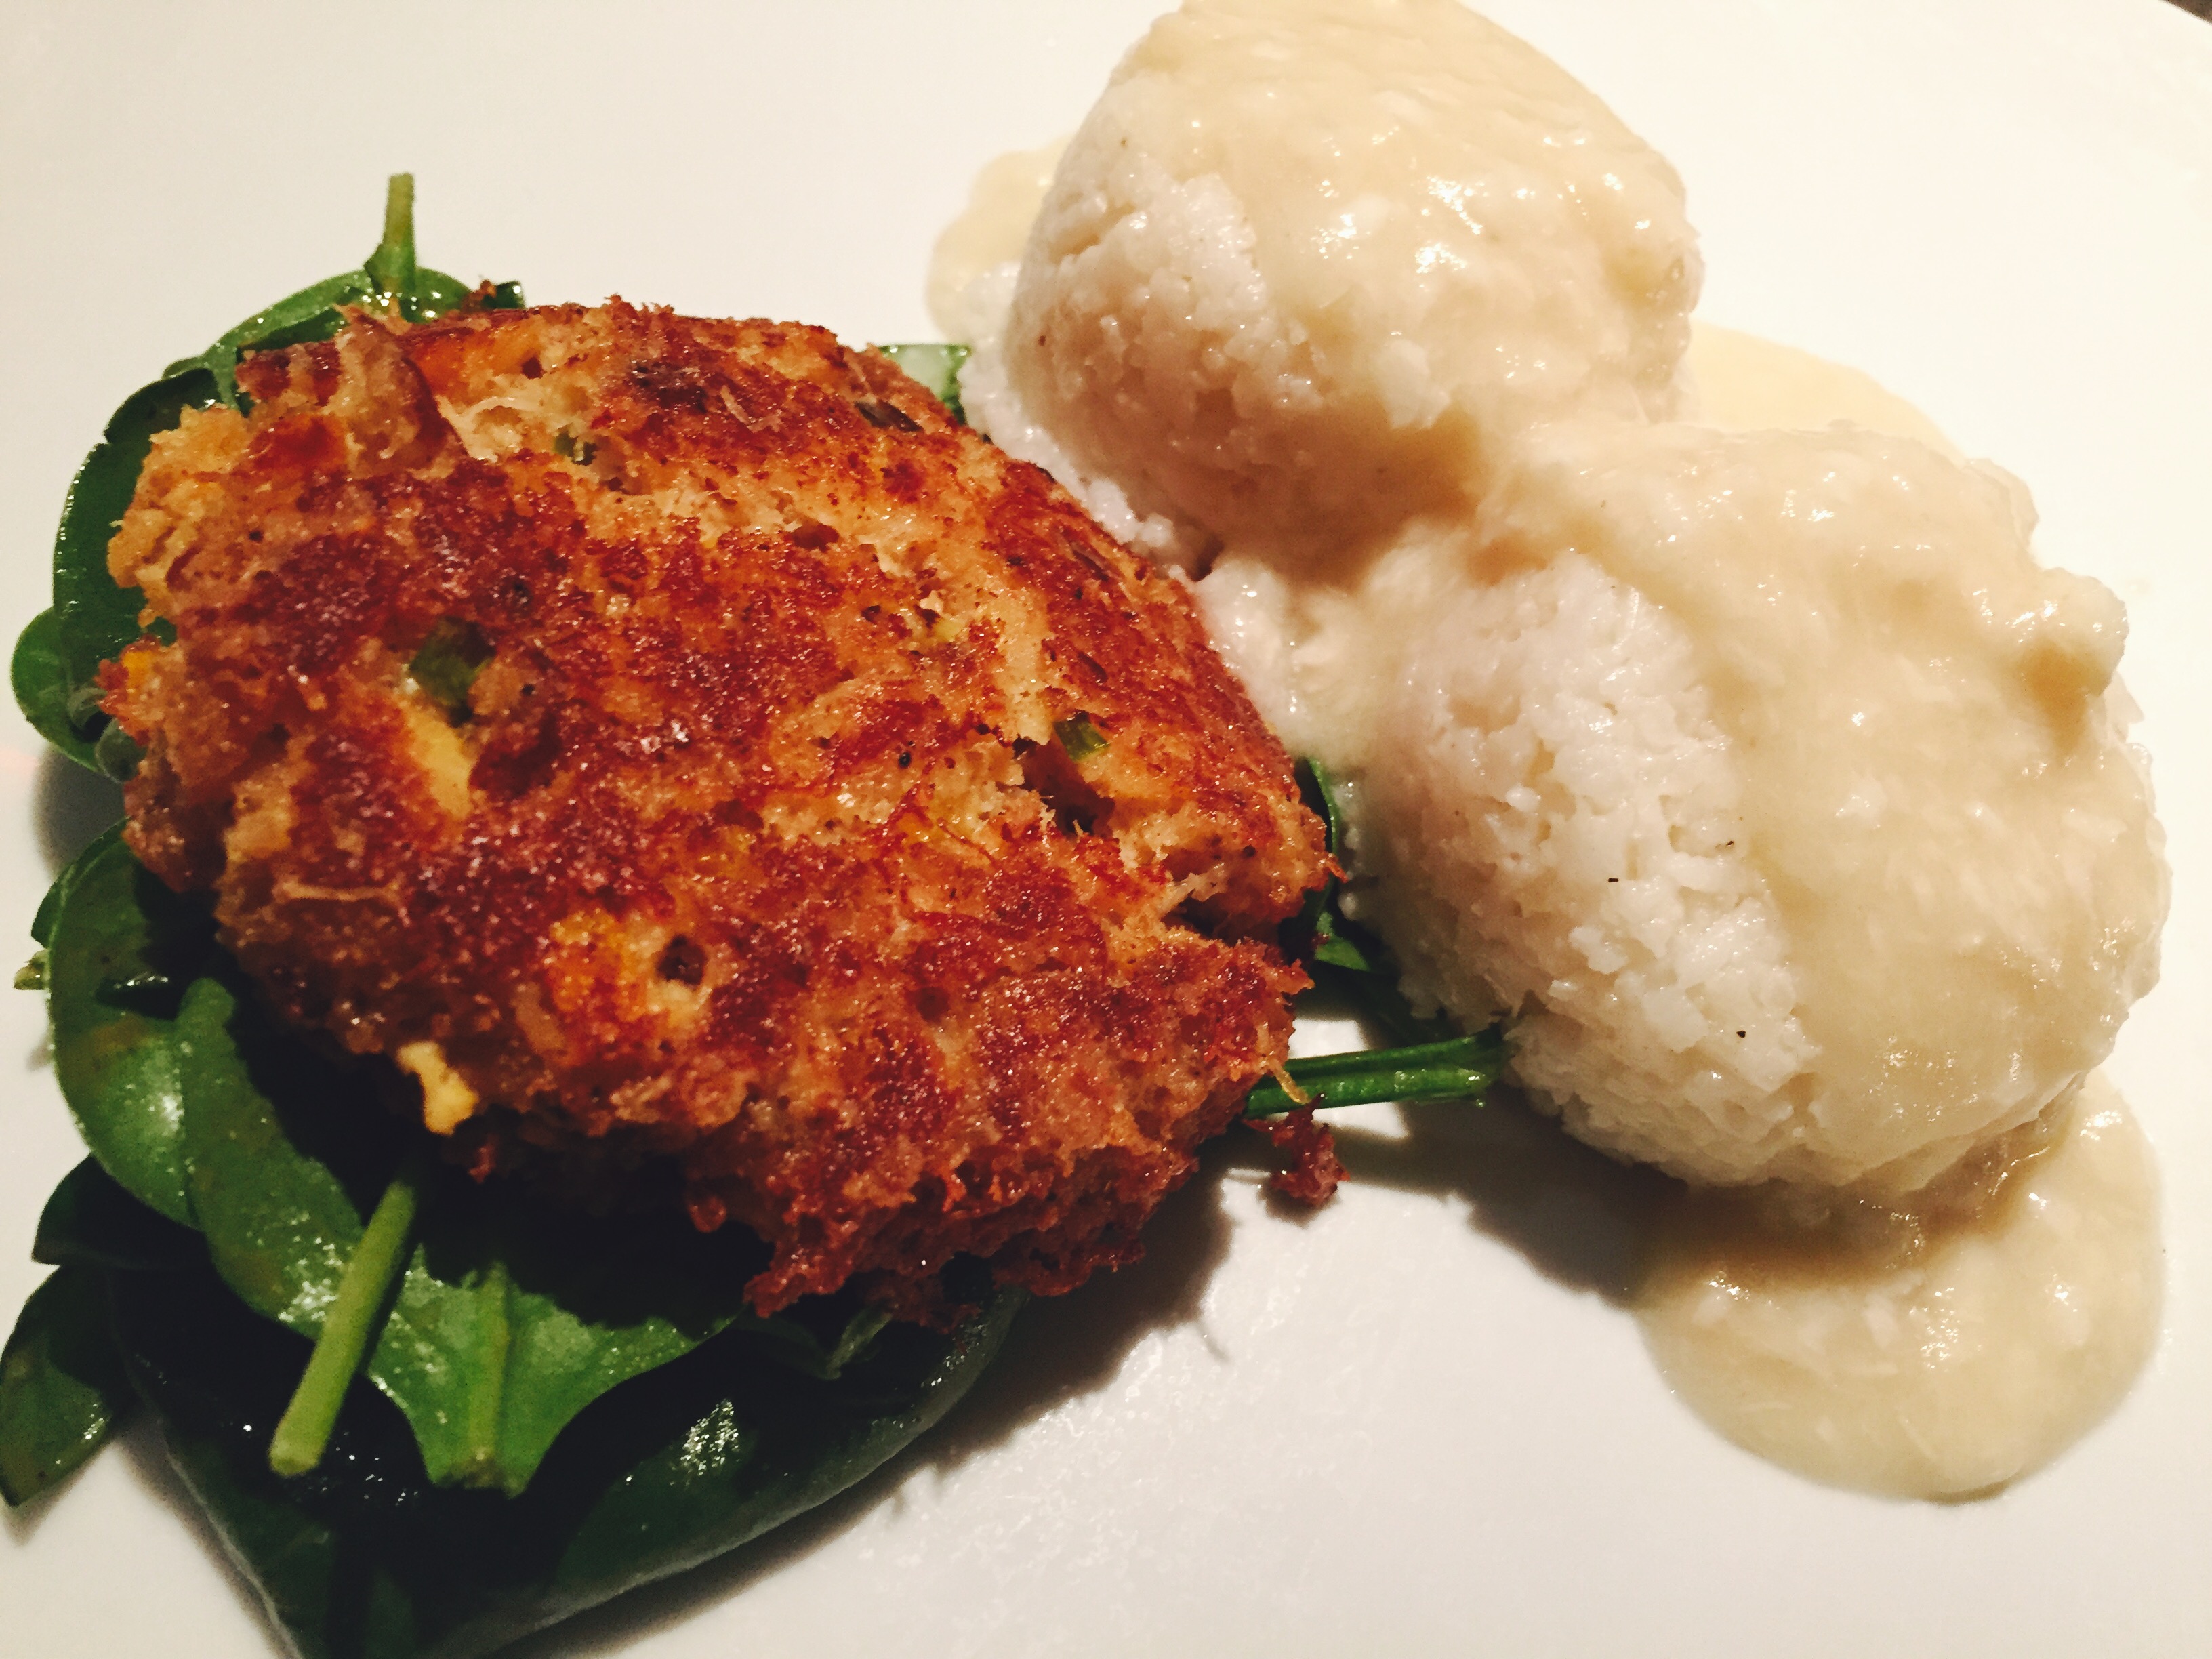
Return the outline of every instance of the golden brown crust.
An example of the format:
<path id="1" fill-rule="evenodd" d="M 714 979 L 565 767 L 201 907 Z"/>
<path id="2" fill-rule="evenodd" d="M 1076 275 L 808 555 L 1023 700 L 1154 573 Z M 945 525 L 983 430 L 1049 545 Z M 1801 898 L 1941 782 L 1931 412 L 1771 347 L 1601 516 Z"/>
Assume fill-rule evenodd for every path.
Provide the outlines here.
<path id="1" fill-rule="evenodd" d="M 700 1224 L 738 1218 L 775 1247 L 751 1294 L 763 1310 L 856 1278 L 889 1304 L 924 1312 L 952 1255 L 988 1256 L 1002 1278 L 1053 1291 L 1133 1253 L 1135 1229 L 1284 1048 L 1297 974 L 1271 941 L 1325 860 L 1284 756 L 1212 653 L 1184 592 L 1101 532 L 1048 478 L 957 426 L 892 364 L 805 326 L 695 320 L 616 304 L 459 317 L 410 330 L 362 319 L 334 341 L 253 358 L 240 371 L 253 414 L 206 411 L 156 443 L 110 562 L 177 631 L 109 669 L 109 708 L 149 752 L 129 791 L 132 846 L 172 885 L 216 887 L 224 937 L 283 1012 L 422 1077 L 428 1109 L 497 1163 L 523 1143 L 623 1163 L 671 1155 Z M 409 668 L 438 628 L 489 654 L 457 725 Z"/>

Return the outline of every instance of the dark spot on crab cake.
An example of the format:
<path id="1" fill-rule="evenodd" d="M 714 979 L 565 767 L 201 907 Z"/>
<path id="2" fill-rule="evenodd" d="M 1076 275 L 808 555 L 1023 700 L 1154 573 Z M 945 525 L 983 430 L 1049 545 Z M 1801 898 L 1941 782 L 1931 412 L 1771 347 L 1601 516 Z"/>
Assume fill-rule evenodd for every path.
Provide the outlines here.
<path id="1" fill-rule="evenodd" d="M 1050 479 L 958 426 L 891 363 L 805 326 L 694 319 L 614 304 L 459 316 L 414 328 L 358 319 L 333 341 L 256 356 L 240 368 L 252 412 L 203 411 L 156 443 L 110 558 L 175 638 L 141 640 L 106 672 L 106 707 L 147 751 L 129 792 L 131 845 L 172 886 L 213 888 L 223 938 L 280 1012 L 418 1079 L 424 1118 L 479 1170 L 554 1168 L 606 1182 L 652 1167 L 700 1225 L 742 1223 L 774 1248 L 750 1295 L 763 1312 L 851 1283 L 902 1316 L 943 1318 L 946 1264 L 978 1256 L 1003 1280 L 1054 1292 L 1135 1255 L 1140 1224 L 1286 1050 L 1288 995 L 1304 981 L 1273 941 L 1327 861 L 1285 755 L 1212 651 L 1184 591 L 1103 534 Z"/>

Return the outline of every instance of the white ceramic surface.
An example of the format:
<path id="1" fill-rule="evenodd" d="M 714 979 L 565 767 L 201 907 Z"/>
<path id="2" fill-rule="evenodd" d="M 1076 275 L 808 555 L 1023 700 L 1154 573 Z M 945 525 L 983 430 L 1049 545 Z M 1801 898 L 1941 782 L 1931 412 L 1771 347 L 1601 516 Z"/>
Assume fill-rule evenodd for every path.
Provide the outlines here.
<path id="1" fill-rule="evenodd" d="M 1634 1184 L 1508 1114 L 1370 1112 L 1346 1150 L 1353 1176 L 1334 1206 L 1303 1220 L 1265 1201 L 1252 1147 L 1230 1144 L 1157 1222 L 1146 1264 L 1026 1316 L 1006 1358 L 933 1441 L 765 1547 L 535 1641 L 527 1651 L 637 1656 L 1243 1654 L 2176 1656 L 2212 1653 L 2212 27 L 2155 0 L 1502 0 L 1491 9 L 1607 97 L 1685 175 L 1710 266 L 1705 314 L 1863 367 L 2034 488 L 2046 557 L 2102 576 L 2131 606 L 2126 676 L 2142 706 L 2176 875 L 2164 985 L 2139 1007 L 2110 1068 L 2160 1149 L 2167 1201 L 2168 1316 L 2158 1356 L 2123 1411 L 2051 1468 L 1989 1501 L 1949 1507 L 1899 1504 L 1812 1487 L 1722 1443 L 1667 1395 L 1616 1297 Z M 1153 7 L 1147 1 L 292 7 L 16 0 L 0 18 L 0 626 L 12 631 L 45 603 L 47 544 L 69 477 L 119 397 L 268 299 L 356 260 L 373 242 L 384 174 L 415 170 L 425 258 L 458 274 L 521 277 L 538 300 L 623 295 L 701 312 L 805 316 L 859 340 L 929 337 L 920 294 L 928 246 L 985 158 L 1069 129 Z M 0 1650 L 24 1655 L 239 1656 L 270 1648 L 252 1607 L 142 1431 L 0 1537 Z M 0 1054 L 21 1073 L 0 1109 L 0 1318 L 40 1276 L 25 1258 L 39 1202 L 79 1152 L 46 1065 L 37 1000 L 0 995 Z M 27 921 L 50 872 L 113 804 L 50 756 L 10 708 L 0 715 L 0 915 Z"/>

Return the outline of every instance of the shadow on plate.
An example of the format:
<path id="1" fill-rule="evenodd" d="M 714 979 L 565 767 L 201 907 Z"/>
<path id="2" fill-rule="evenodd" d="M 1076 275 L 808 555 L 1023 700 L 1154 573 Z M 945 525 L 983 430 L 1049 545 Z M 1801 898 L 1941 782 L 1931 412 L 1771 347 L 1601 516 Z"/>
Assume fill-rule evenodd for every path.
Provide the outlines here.
<path id="1" fill-rule="evenodd" d="M 1680 1184 L 1646 1167 L 1618 1163 L 1571 1137 L 1556 1118 L 1536 1110 L 1516 1088 L 1500 1084 L 1482 1105 L 1450 1102 L 1398 1107 L 1403 1134 L 1383 1133 L 1357 1116 L 1333 1126 L 1346 1182 L 1468 1205 L 1470 1226 L 1516 1251 L 1540 1273 L 1564 1287 L 1625 1307 L 1634 1300 L 1656 1210 Z M 1334 1046 L 1388 1043 L 1386 1033 L 1361 1018 L 1358 1006 L 1323 989 L 1308 993 L 1298 1003 L 1299 1022 Z M 1295 1221 L 1316 1213 L 1304 1206 L 1276 1200 L 1274 1212 Z M 1230 1137 L 1250 1148 L 1259 1144 L 1251 1137 Z M 1264 1170 L 1264 1155 L 1245 1158 Z"/>
<path id="2" fill-rule="evenodd" d="M 1152 1333 L 1197 1322 L 1210 1277 L 1226 1255 L 1231 1228 L 1223 1206 L 1223 1183 L 1234 1169 L 1266 1153 L 1258 1138 L 1233 1133 L 1206 1149 L 1198 1174 L 1164 1204 L 1145 1231 L 1146 1255 L 1137 1264 L 1097 1279 L 1069 1297 L 1034 1300 L 1018 1316 L 1000 1355 L 941 1425 L 850 1490 L 753 1543 L 658 1585 L 647 1586 L 505 1650 L 514 1659 L 554 1659 L 554 1656 L 612 1654 L 658 1631 L 675 1626 L 839 1538 L 884 1502 L 908 1476 L 925 1469 L 947 1474 L 1065 1403 L 1110 1383 L 1135 1346 Z"/>
<path id="3" fill-rule="evenodd" d="M 34 815 L 41 854 L 50 872 L 57 874 L 99 835 L 124 816 L 121 788 L 116 783 L 91 772 L 50 748 L 42 754 L 36 783 Z"/>
<path id="4" fill-rule="evenodd" d="M 612 1654 L 745 1590 L 849 1532 L 918 1471 L 951 1472 L 1066 1403 L 1109 1384 L 1137 1345 L 1152 1333 L 1197 1323 L 1210 1278 L 1225 1257 L 1231 1230 L 1223 1190 L 1232 1179 L 1255 1178 L 1271 1168 L 1269 1148 L 1257 1137 L 1234 1132 L 1207 1147 L 1194 1180 L 1166 1202 L 1146 1231 L 1146 1258 L 1066 1297 L 1036 1301 L 1018 1317 L 1004 1352 L 942 1425 L 851 1490 L 753 1544 L 665 1583 L 641 1589 L 515 1646 L 513 1659 Z M 1402 1109 L 1404 1136 L 1341 1127 L 1337 1137 L 1348 1181 L 1467 1205 L 1470 1226 L 1518 1251 L 1535 1270 L 1565 1287 L 1623 1306 L 1634 1297 L 1648 1227 L 1674 1183 L 1648 1170 L 1621 1165 L 1585 1147 L 1510 1091 L 1499 1090 L 1484 1108 L 1452 1103 Z M 1291 1224 L 1314 1213 L 1302 1206 L 1275 1200 L 1269 1208 Z"/>
<path id="5" fill-rule="evenodd" d="M 1337 1145 L 1350 1182 L 1468 1202 L 1471 1226 L 1517 1251 L 1537 1271 L 1564 1287 L 1597 1295 L 1617 1307 L 1632 1304 L 1638 1290 L 1648 1239 L 1660 1206 L 1680 1184 L 1648 1168 L 1618 1163 L 1569 1136 L 1556 1119 L 1535 1111 L 1517 1091 L 1500 1086 L 1480 1108 L 1446 1102 L 1401 1108 L 1407 1133 L 1398 1138 L 1352 1127 L 1338 1131 Z"/>

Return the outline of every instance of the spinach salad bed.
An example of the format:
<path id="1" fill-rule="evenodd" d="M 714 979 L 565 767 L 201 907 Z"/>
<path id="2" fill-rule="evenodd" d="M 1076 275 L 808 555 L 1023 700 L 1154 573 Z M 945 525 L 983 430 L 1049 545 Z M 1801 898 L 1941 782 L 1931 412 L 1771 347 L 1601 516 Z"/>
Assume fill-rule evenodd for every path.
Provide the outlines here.
<path id="1" fill-rule="evenodd" d="M 37 953 L 16 983 L 47 994 L 56 1079 L 91 1154 L 55 1190 L 39 1220 L 33 1255 L 55 1269 L 29 1297 L 0 1357 L 0 1498 L 26 1504 L 80 1467 L 133 1411 L 151 1409 L 177 1467 L 294 1649 L 307 1659 L 463 1659 L 740 1545 L 852 1485 L 939 1419 L 993 1358 L 1022 1298 L 975 1275 L 973 1317 L 949 1333 L 890 1323 L 850 1296 L 812 1299 L 771 1319 L 751 1314 L 740 1292 L 768 1253 L 740 1228 L 702 1236 L 680 1218 L 586 1219 L 501 1182 L 481 1187 L 429 1154 L 428 1133 L 388 1107 L 396 1071 L 337 1061 L 264 1012 L 199 896 L 175 895 L 137 864 L 116 826 L 62 872 L 31 925 Z M 109 578 L 106 553 L 154 438 L 193 409 L 241 403 L 234 371 L 246 353 L 332 337 L 354 307 L 419 322 L 465 306 L 520 307 L 514 283 L 469 288 L 416 262 L 410 179 L 392 179 L 383 240 L 364 264 L 270 306 L 123 402 L 71 488 L 55 545 L 53 605 L 24 629 L 11 663 L 15 696 L 30 722 L 70 760 L 122 778 L 137 764 L 136 745 L 100 710 L 99 669 L 140 635 L 140 596 Z M 1382 953 L 1340 916 L 1333 881 L 1292 929 L 1315 976 L 1352 994 L 1402 1048 L 1293 1063 L 1294 1092 L 1264 1083 L 1245 1109 L 1255 1119 L 1371 1099 L 1480 1097 L 1503 1057 L 1494 1034 L 1466 1038 L 1408 1014 Z M 884 348 L 957 413 L 958 346 Z M 1343 830 L 1325 774 L 1301 774 L 1337 851 Z"/>

